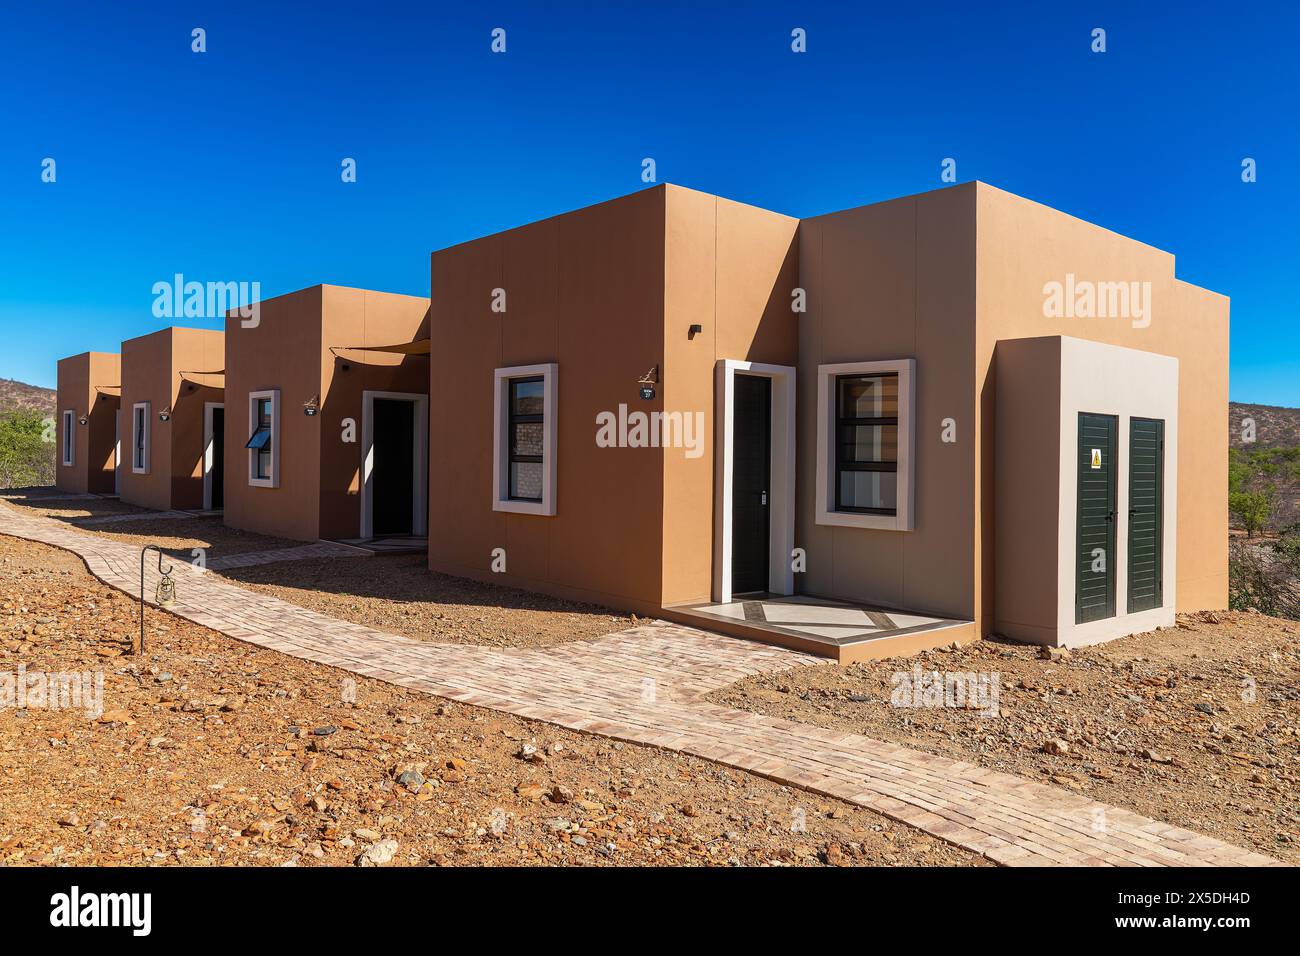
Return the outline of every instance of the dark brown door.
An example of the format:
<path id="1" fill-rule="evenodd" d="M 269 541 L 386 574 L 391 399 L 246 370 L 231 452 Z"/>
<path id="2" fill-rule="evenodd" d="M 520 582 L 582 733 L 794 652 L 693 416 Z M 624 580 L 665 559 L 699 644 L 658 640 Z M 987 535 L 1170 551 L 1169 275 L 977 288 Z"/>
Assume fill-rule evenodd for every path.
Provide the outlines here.
<path id="1" fill-rule="evenodd" d="M 733 595 L 768 590 L 769 572 L 771 420 L 771 380 L 764 377 L 737 374 L 734 380 L 733 411 L 732 488 L 732 547 L 731 562 Z"/>
<path id="2" fill-rule="evenodd" d="M 213 407 L 212 412 L 212 465 L 210 473 L 211 502 L 210 507 L 214 510 L 222 510 L 224 506 L 224 407 Z"/>
<path id="3" fill-rule="evenodd" d="M 372 533 L 375 537 L 390 535 L 409 535 L 413 532 L 414 459 L 414 403 L 409 401 L 377 398 L 373 403 L 373 457 L 371 498 L 373 520 Z"/>

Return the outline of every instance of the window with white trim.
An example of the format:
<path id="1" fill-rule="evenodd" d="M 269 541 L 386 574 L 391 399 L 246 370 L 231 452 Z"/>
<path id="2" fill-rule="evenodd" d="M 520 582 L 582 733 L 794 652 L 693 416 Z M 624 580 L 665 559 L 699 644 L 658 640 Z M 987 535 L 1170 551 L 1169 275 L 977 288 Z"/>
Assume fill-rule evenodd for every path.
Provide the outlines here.
<path id="1" fill-rule="evenodd" d="M 150 414 L 151 406 L 149 402 L 133 404 L 132 431 L 132 473 L 148 473 L 150 464 Z"/>
<path id="2" fill-rule="evenodd" d="M 548 364 L 497 369 L 494 373 L 494 433 L 493 510 L 542 515 L 555 515 L 556 457 L 556 392 L 558 380 L 558 365 Z"/>
<path id="3" fill-rule="evenodd" d="M 63 432 L 62 437 L 62 465 L 69 466 L 74 465 L 75 437 L 75 412 L 71 410 L 63 410 L 62 415 Z"/>
<path id="4" fill-rule="evenodd" d="M 890 530 L 911 530 L 914 477 L 912 470 L 914 433 L 912 410 L 914 395 L 914 359 L 825 365 L 818 367 L 817 524 Z"/>
<path id="5" fill-rule="evenodd" d="M 248 481 L 250 486 L 279 488 L 279 389 L 252 391 L 249 396 L 249 425 L 250 437 L 245 446 L 248 452 Z"/>

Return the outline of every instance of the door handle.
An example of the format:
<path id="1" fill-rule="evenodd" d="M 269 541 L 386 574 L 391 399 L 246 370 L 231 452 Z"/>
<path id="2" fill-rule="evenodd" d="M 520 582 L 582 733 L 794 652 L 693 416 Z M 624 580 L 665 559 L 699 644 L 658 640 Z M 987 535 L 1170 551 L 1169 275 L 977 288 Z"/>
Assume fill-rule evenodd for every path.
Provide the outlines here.
<path id="1" fill-rule="evenodd" d="M 768 494 L 766 490 L 761 493 L 761 505 L 767 505 L 768 501 Z"/>

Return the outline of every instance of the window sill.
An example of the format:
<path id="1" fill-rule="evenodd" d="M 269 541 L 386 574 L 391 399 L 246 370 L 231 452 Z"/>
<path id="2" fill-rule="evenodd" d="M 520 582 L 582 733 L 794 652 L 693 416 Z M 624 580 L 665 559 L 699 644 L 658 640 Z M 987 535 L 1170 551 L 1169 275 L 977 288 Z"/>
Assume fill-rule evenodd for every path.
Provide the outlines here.
<path id="1" fill-rule="evenodd" d="M 257 478 L 249 478 L 248 483 L 250 487 L 257 487 L 272 488 L 277 487 L 275 480 L 272 478 L 261 479 Z"/>
<path id="2" fill-rule="evenodd" d="M 819 508 L 816 517 L 816 525 L 834 526 L 896 531 L 913 531 L 908 517 L 896 515 L 882 515 L 850 512 L 828 511 Z"/>
<path id="3" fill-rule="evenodd" d="M 543 502 L 534 502 L 506 499 L 499 499 L 494 501 L 493 506 L 494 511 L 545 516 L 554 516 L 555 512 L 554 507 L 549 507 Z"/>

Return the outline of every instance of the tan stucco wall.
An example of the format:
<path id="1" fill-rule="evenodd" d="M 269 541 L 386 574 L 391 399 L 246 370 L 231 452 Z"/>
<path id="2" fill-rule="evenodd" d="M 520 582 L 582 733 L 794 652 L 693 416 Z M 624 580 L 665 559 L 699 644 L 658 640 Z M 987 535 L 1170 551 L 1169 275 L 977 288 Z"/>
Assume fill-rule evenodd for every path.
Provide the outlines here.
<path id="1" fill-rule="evenodd" d="M 808 312 L 799 317 L 798 498 L 796 545 L 806 549 L 808 568 L 797 584 L 801 592 L 969 618 L 975 609 L 973 556 L 976 491 L 973 456 L 975 305 L 975 188 L 966 185 L 803 220 L 799 246 L 801 283 L 808 292 Z M 916 359 L 914 530 L 906 532 L 816 525 L 815 521 L 817 367 L 823 364 L 908 358 Z M 957 442 L 941 442 L 941 420 L 956 419 Z"/>
<path id="2" fill-rule="evenodd" d="M 700 456 L 690 459 L 682 448 L 663 449 L 663 572 L 661 600 L 663 604 L 704 601 L 710 597 L 714 556 L 714 480 L 716 421 L 715 366 L 722 358 L 791 366 L 797 362 L 798 320 L 791 308 L 792 292 L 798 283 L 797 219 L 699 192 L 667 185 L 666 214 L 662 385 L 658 403 L 631 402 L 632 407 L 652 406 L 687 413 L 704 412 L 705 429 Z M 645 454 L 649 450 L 610 450 L 610 454 Z M 687 333 L 693 323 L 703 328 L 692 340 Z"/>
<path id="3" fill-rule="evenodd" d="M 128 503 L 161 510 L 201 508 L 202 502 L 203 403 L 220 400 L 220 390 L 206 387 L 190 388 L 182 382 L 179 372 L 219 370 L 225 360 L 222 331 L 179 328 L 170 328 L 122 342 L 122 441 L 121 498 Z M 149 418 L 150 440 L 149 472 L 137 474 L 132 470 L 132 420 L 134 404 L 144 401 L 150 402 Z M 159 412 L 171 407 L 171 421 L 159 422 Z"/>
<path id="4" fill-rule="evenodd" d="M 323 287 L 315 286 L 260 302 L 257 325 L 245 329 L 237 313 L 226 317 L 226 408 L 224 523 L 232 527 L 296 540 L 315 541 L 318 537 L 320 416 L 311 419 L 302 414 L 302 405 L 320 392 Z M 280 389 L 279 488 L 253 487 L 248 484 L 248 454 L 245 445 L 250 435 L 249 393 L 274 388 Z"/>
<path id="5" fill-rule="evenodd" d="M 119 404 L 118 396 L 100 392 L 100 388 L 120 386 L 120 355 L 116 353 L 86 352 L 59 360 L 57 365 L 56 452 L 56 487 L 66 492 L 111 494 L 114 490 L 114 455 L 115 417 Z M 74 456 L 72 466 L 62 465 L 63 433 L 63 410 L 74 410 Z M 89 416 L 87 427 L 75 424 L 83 415 Z"/>
<path id="6" fill-rule="evenodd" d="M 996 479 L 990 486 L 994 500 L 994 606 L 997 614 L 991 631 L 1040 644 L 1054 644 L 1058 611 L 1058 544 L 1055 533 L 1060 511 L 1060 460 L 1061 338 L 1055 336 L 1001 341 L 996 345 Z"/>
<path id="7" fill-rule="evenodd" d="M 1227 577 L 1227 435 L 1223 427 L 1228 399 L 1228 298 L 1176 280 L 1172 255 L 1058 211 L 980 183 L 970 186 L 977 198 L 977 279 L 978 283 L 976 369 L 978 466 L 983 486 L 988 487 L 998 469 L 995 420 L 991 409 L 996 387 L 994 354 L 997 340 L 1058 334 L 1172 356 L 1179 360 L 1177 611 L 1226 607 Z M 1068 273 L 1090 282 L 1151 282 L 1150 325 L 1137 329 L 1129 318 L 1046 318 L 1043 312 L 1045 283 L 1065 281 Z M 994 494 L 985 494 L 976 533 L 977 570 L 990 568 L 995 546 Z M 978 619 L 985 634 L 992 628 L 993 581 L 982 576 Z"/>
<path id="8" fill-rule="evenodd" d="M 719 357 L 793 364 L 797 327 L 788 305 L 797 274 L 794 219 L 679 187 L 663 186 L 432 254 L 432 310 L 435 348 L 431 370 L 430 565 L 436 569 L 647 612 L 669 603 L 708 599 L 712 577 L 714 372 Z M 492 374 L 498 367 L 558 362 L 557 513 L 551 517 L 492 511 Z M 616 414 L 621 403 L 630 411 L 704 413 L 704 437 L 697 457 L 688 458 L 684 448 L 598 448 L 595 417 L 604 410 Z M 653 401 L 639 399 L 637 380 L 658 365 L 659 383 Z M 505 316 L 490 311 L 491 291 L 499 286 L 508 293 Z M 491 552 L 499 546 L 507 551 L 507 574 L 490 572 Z M 437 409 L 455 406 L 457 415 L 438 415 Z M 692 323 L 703 329 L 689 340 Z"/>
<path id="9" fill-rule="evenodd" d="M 431 363 L 429 559 L 432 569 L 634 609 L 657 609 L 661 592 L 663 459 L 654 449 L 601 449 L 595 443 L 597 413 L 625 403 L 648 411 L 661 402 L 639 402 L 636 382 L 648 369 L 663 362 L 665 190 L 653 189 L 439 251 L 431 255 L 431 320 L 434 346 Z M 492 510 L 493 372 L 498 367 L 558 362 L 557 513 L 549 517 Z M 506 549 L 507 572 L 494 574 L 489 568 L 494 548 Z M 491 311 L 495 288 L 506 289 L 506 313 Z"/>
<path id="10" fill-rule="evenodd" d="M 331 285 L 318 285 L 261 302 L 257 325 L 246 329 L 237 313 L 227 318 L 226 386 L 227 404 L 225 523 L 233 527 L 299 540 L 357 537 L 360 532 L 360 480 L 363 390 L 380 390 L 427 394 L 429 359 L 359 351 L 336 356 L 330 348 L 395 345 L 427 337 L 428 299 Z M 266 389 L 280 389 L 279 488 L 257 487 L 248 484 L 249 394 Z M 304 415 L 304 406 L 315 397 L 321 410 L 314 416 Z M 345 419 L 354 421 L 353 442 L 343 441 Z"/>

